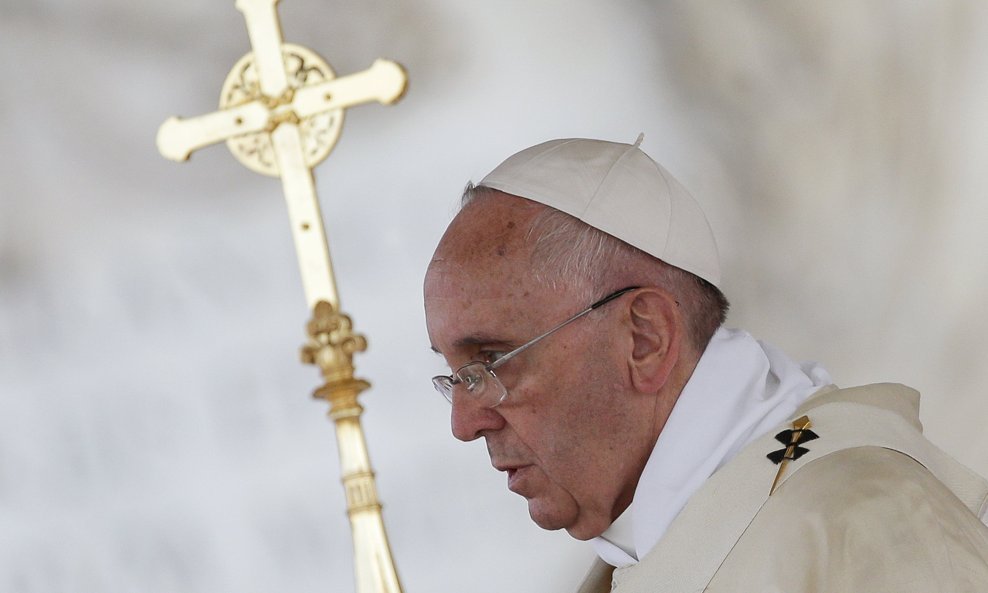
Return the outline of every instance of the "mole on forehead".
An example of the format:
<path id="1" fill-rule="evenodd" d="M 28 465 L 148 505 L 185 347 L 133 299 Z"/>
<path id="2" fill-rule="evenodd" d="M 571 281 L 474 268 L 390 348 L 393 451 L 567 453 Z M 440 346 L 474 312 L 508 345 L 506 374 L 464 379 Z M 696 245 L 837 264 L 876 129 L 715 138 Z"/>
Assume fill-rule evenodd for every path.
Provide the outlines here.
<path id="1" fill-rule="evenodd" d="M 464 245 L 459 248 L 450 248 L 442 249 L 436 253 L 430 262 L 428 274 L 438 274 L 444 276 L 454 276 L 462 274 L 469 277 L 475 275 L 478 270 L 483 270 L 486 276 L 509 278 L 513 276 L 524 277 L 528 276 L 531 268 L 531 259 L 527 253 L 522 253 L 518 246 L 505 242 Z"/>
<path id="2" fill-rule="evenodd" d="M 485 240 L 459 244 L 450 248 L 441 250 L 432 261 L 433 264 L 446 263 L 463 266 L 483 266 L 489 269 L 494 273 L 505 274 L 517 273 L 528 269 L 531 265 L 531 258 L 530 249 L 519 238 L 499 238 L 495 240 Z"/>
<path id="3" fill-rule="evenodd" d="M 483 200 L 469 204 L 457 215 L 447 231 L 444 241 L 448 240 L 457 245 L 471 244 L 500 247 L 508 247 L 519 246 L 525 243 L 525 238 L 533 219 L 539 210 L 531 203 L 518 204 L 513 201 L 497 199 L 495 200 Z"/>
<path id="4" fill-rule="evenodd" d="M 509 223 L 509 228 L 502 229 L 501 232 L 482 231 L 475 233 L 467 233 L 462 236 L 447 250 L 451 253 L 471 257 L 501 257 L 518 254 L 527 245 L 524 234 L 513 231 L 513 223 Z"/>

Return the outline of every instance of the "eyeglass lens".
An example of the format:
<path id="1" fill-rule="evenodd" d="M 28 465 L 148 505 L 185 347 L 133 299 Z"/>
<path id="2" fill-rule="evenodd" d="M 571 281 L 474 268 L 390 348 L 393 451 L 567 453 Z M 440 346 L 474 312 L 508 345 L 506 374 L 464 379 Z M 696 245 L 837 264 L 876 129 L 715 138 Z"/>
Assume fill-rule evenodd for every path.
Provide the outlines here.
<path id="1" fill-rule="evenodd" d="M 473 362 L 462 367 L 456 371 L 455 375 L 458 383 L 462 385 L 476 399 L 484 402 L 488 405 L 495 405 L 501 401 L 506 393 L 505 389 L 498 378 L 480 362 Z M 452 402 L 455 383 L 445 376 L 434 377 L 433 383 L 448 401 Z"/>

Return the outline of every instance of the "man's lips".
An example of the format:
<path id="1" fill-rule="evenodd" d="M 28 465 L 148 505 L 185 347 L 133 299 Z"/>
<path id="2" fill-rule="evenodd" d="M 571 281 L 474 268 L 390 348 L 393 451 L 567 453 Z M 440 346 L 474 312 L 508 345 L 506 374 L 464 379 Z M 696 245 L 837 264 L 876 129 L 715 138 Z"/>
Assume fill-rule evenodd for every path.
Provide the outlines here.
<path id="1" fill-rule="evenodd" d="M 497 471 L 510 473 L 515 471 L 528 465 L 524 463 L 492 463 L 493 466 Z"/>
<path id="2" fill-rule="evenodd" d="M 515 491 L 517 482 L 523 478 L 525 473 L 525 470 L 531 466 L 530 464 L 504 465 L 499 464 L 494 466 L 498 471 L 502 471 L 506 473 L 508 478 L 508 489 L 514 491 Z"/>

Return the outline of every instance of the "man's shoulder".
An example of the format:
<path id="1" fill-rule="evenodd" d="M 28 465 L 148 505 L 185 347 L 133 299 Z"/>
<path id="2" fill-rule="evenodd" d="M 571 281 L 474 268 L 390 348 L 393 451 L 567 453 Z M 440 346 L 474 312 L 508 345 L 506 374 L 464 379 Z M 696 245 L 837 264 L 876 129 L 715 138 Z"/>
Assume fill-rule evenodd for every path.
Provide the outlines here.
<path id="1" fill-rule="evenodd" d="M 901 452 L 878 446 L 859 446 L 834 452 L 810 462 L 781 486 L 777 492 L 766 501 L 761 513 L 772 514 L 792 513 L 792 520 L 813 520 L 816 516 L 832 522 L 836 519 L 846 520 L 859 513 L 875 516 L 900 516 L 899 523 L 903 522 L 900 513 L 907 511 L 906 515 L 914 515 L 918 512 L 917 505 L 929 506 L 932 515 L 925 517 L 932 520 L 935 516 L 952 517 L 955 511 L 965 517 L 976 518 L 948 487 L 921 464 Z M 977 522 L 987 533 L 988 528 Z"/>
<path id="2" fill-rule="evenodd" d="M 844 449 L 854 449 L 869 445 L 900 452 L 917 462 L 961 499 L 967 508 L 984 521 L 988 516 L 988 481 L 956 460 L 925 438 L 919 418 L 919 392 L 900 384 L 884 383 L 841 389 L 832 386 L 824 389 L 809 399 L 797 410 L 796 415 L 806 415 L 821 438 L 809 448 L 813 451 L 800 466 Z"/>
<path id="3" fill-rule="evenodd" d="M 920 392 L 905 385 L 894 383 L 877 383 L 852 387 L 842 388 L 832 385 L 823 388 L 811 397 L 797 410 L 796 415 L 808 414 L 813 410 L 825 405 L 844 403 L 862 405 L 885 410 L 893 413 L 910 423 L 918 431 L 923 431 L 919 418 Z"/>
<path id="4" fill-rule="evenodd" d="M 988 583 L 988 530 L 941 481 L 913 459 L 890 449 L 868 446 L 841 450 L 812 461 L 789 480 L 765 503 L 712 581 L 710 591 L 718 591 L 717 584 L 751 584 L 752 590 L 901 591 L 984 591 Z"/>

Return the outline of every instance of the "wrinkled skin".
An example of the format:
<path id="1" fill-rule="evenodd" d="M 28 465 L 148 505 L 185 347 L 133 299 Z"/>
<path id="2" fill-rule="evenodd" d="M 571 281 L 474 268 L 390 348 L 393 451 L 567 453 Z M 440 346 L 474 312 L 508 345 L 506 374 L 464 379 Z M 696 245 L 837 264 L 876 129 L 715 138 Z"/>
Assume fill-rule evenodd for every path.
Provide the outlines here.
<path id="1" fill-rule="evenodd" d="M 667 345 L 662 378 L 645 380 L 635 360 L 648 358 L 649 341 L 636 338 L 636 308 L 645 311 L 651 301 L 632 292 L 573 323 L 501 366 L 496 372 L 509 391 L 507 399 L 495 408 L 483 408 L 465 396 L 455 395 L 451 420 L 453 436 L 465 442 L 484 437 L 493 467 L 508 474 L 508 488 L 527 499 L 531 518 L 544 529 L 565 529 L 574 537 L 587 540 L 600 534 L 630 504 L 642 468 L 674 403 L 668 378 L 677 353 Z M 532 218 L 543 206 L 516 197 L 478 198 L 458 214 L 440 243 L 425 279 L 425 302 L 428 331 L 433 346 L 453 370 L 472 360 L 487 360 L 490 352 L 508 352 L 589 305 L 563 289 L 552 291 L 531 278 L 531 247 L 525 236 Z"/>

